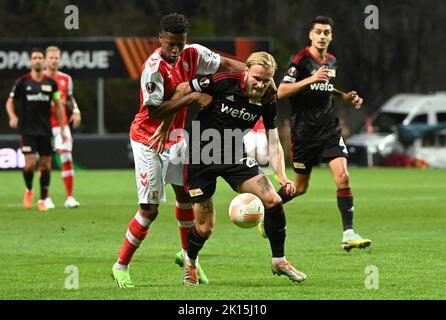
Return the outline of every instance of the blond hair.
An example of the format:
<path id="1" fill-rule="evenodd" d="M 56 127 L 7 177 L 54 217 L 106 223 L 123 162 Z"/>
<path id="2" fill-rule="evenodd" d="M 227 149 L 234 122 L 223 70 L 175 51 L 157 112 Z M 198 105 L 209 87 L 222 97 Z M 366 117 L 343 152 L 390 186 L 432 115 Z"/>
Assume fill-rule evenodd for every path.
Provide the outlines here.
<path id="1" fill-rule="evenodd" d="M 271 69 L 274 73 L 277 69 L 277 64 L 273 56 L 265 51 L 260 51 L 262 52 L 255 52 L 253 53 L 247 58 L 246 63 L 247 67 L 249 68 L 254 65 L 260 65 L 267 69 Z"/>
<path id="2" fill-rule="evenodd" d="M 52 51 L 56 51 L 61 52 L 60 48 L 56 46 L 48 46 L 45 50 L 45 56 L 48 52 Z"/>

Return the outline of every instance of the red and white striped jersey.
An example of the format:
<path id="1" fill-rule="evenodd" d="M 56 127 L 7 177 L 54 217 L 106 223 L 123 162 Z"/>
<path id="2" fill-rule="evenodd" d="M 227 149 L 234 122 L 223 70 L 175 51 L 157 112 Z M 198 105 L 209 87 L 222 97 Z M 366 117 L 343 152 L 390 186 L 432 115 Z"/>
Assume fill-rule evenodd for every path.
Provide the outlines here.
<path id="1" fill-rule="evenodd" d="M 191 45 L 186 45 L 180 54 L 177 62 L 174 67 L 164 60 L 161 55 L 161 48 L 159 48 L 152 53 L 143 65 L 140 84 L 140 108 L 133 121 L 130 128 L 130 136 L 132 140 L 145 144 L 147 144 L 147 140 L 153 135 L 157 128 L 161 124 L 161 120 L 151 119 L 146 106 L 152 106 L 156 107 L 161 105 L 163 101 L 169 100 L 172 96 L 177 85 L 182 82 L 192 80 L 199 74 L 212 74 L 216 72 L 220 65 L 220 56 L 207 48 L 197 44 Z M 184 108 L 177 112 L 169 132 L 176 130 L 176 139 L 168 139 L 165 146 L 168 147 L 179 141 L 184 137 L 182 131 L 184 128 L 187 108 Z"/>
<path id="2" fill-rule="evenodd" d="M 68 126 L 68 120 L 66 112 L 66 105 L 67 97 L 73 94 L 73 82 L 71 76 L 58 70 L 55 76 L 50 76 L 47 69 L 44 73 L 48 76 L 54 79 L 57 83 L 59 91 L 61 95 L 60 101 L 62 106 L 62 111 L 64 124 Z M 50 119 L 52 128 L 60 126 L 58 120 L 56 110 L 53 106 L 51 109 L 51 115 Z"/>

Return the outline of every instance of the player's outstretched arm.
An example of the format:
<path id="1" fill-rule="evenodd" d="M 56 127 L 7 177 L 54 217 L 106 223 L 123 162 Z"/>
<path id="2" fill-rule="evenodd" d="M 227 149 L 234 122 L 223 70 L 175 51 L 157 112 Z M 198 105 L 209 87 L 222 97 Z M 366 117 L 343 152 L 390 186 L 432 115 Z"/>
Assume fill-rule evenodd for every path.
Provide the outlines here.
<path id="1" fill-rule="evenodd" d="M 338 98 L 348 103 L 350 103 L 354 105 L 356 109 L 357 109 L 361 108 L 363 101 L 363 100 L 358 94 L 356 91 L 351 91 L 347 93 L 341 91 L 335 88 L 333 91 L 333 95 Z"/>
<path id="2" fill-rule="evenodd" d="M 282 186 L 286 188 L 286 192 L 291 195 L 294 195 L 295 191 L 294 187 L 292 183 L 288 178 L 286 173 L 283 149 L 279 137 L 278 128 L 268 130 L 267 136 L 269 151 L 269 159 L 272 166 L 275 171 L 278 178 L 279 182 Z"/>
<path id="3" fill-rule="evenodd" d="M 9 119 L 9 126 L 14 129 L 16 129 L 18 126 L 18 118 L 15 112 L 15 107 L 13 98 L 9 97 L 6 102 L 6 109 Z"/>
<path id="4" fill-rule="evenodd" d="M 294 95 L 310 84 L 318 82 L 325 82 L 329 81 L 329 77 L 328 72 L 329 69 L 324 66 L 322 66 L 311 76 L 304 79 L 298 82 L 292 83 L 280 83 L 277 94 L 279 99 L 283 99 Z"/>
<path id="5" fill-rule="evenodd" d="M 217 71 L 218 72 L 238 71 L 244 71 L 246 68 L 246 64 L 242 62 L 232 59 L 221 56 L 221 58 L 220 65 Z"/>

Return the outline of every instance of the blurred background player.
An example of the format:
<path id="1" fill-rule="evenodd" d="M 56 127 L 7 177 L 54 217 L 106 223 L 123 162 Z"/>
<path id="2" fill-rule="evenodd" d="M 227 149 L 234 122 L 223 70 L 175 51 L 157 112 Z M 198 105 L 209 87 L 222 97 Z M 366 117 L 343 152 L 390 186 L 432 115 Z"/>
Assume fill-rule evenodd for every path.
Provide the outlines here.
<path id="1" fill-rule="evenodd" d="M 161 46 L 150 55 L 143 66 L 140 85 L 141 94 L 140 109 L 131 126 L 130 135 L 135 164 L 135 170 L 139 203 L 140 207 L 134 218 L 130 222 L 118 260 L 112 268 L 113 276 L 119 287 L 128 288 L 135 286 L 130 277 L 128 267 L 134 253 L 148 234 L 149 228 L 158 215 L 159 202 L 165 202 L 165 194 L 164 185 L 170 183 L 176 195 L 176 216 L 179 226 L 182 249 L 176 256 L 175 262 L 182 267 L 185 252 L 187 248 L 187 234 L 194 224 L 194 215 L 189 195 L 184 191 L 183 168 L 184 161 L 180 158 L 184 153 L 185 145 L 182 133 L 185 124 L 186 108 L 165 119 L 158 113 L 170 104 L 184 106 L 196 101 L 195 97 L 190 96 L 169 101 L 177 84 L 181 82 L 195 78 L 197 74 L 209 74 L 224 70 L 242 70 L 245 65 L 237 61 L 221 57 L 204 47 L 196 44 L 186 45 L 189 22 L 184 15 L 173 13 L 163 17 L 160 22 L 161 30 L 159 36 Z M 168 138 L 166 142 L 158 143 L 158 134 L 161 128 L 165 129 Z M 199 265 L 200 283 L 208 283 L 208 279 Z M 172 130 L 180 134 L 173 138 L 169 136 Z"/>
<path id="2" fill-rule="evenodd" d="M 63 130 L 64 125 L 60 101 L 60 95 L 57 84 L 54 80 L 43 74 L 44 56 L 44 50 L 37 48 L 33 48 L 30 53 L 30 60 L 31 72 L 25 74 L 16 80 L 15 84 L 6 103 L 6 108 L 9 119 L 9 124 L 11 128 L 20 128 L 21 140 L 21 149 L 25 158 L 25 165 L 23 172 L 26 188 L 23 203 L 25 208 L 29 209 L 33 207 L 33 177 L 37 159 L 36 152 L 39 156 L 38 169 L 40 173 L 40 198 L 38 201 L 38 211 L 47 211 L 48 209 L 45 204 L 45 200 L 47 196 L 50 183 L 51 165 L 53 150 L 53 142 L 50 119 L 51 109 L 55 109 L 60 126 Z M 19 118 L 15 112 L 15 101 L 21 101 L 21 113 Z M 67 138 L 62 134 L 61 138 L 64 142 Z"/>
<path id="3" fill-rule="evenodd" d="M 348 151 L 341 134 L 341 127 L 336 116 L 332 100 L 332 94 L 345 102 L 353 104 L 356 108 L 360 108 L 363 101 L 354 90 L 344 94 L 334 89 L 333 81 L 336 76 L 337 61 L 333 55 L 327 52 L 329 45 L 332 40 L 333 22 L 331 18 L 319 16 L 312 21 L 309 34 L 311 45 L 294 56 L 278 89 L 279 100 L 289 97 L 293 112 L 292 140 L 293 156 L 293 165 L 295 173 L 294 185 L 296 189 L 295 197 L 304 194 L 308 189 L 313 165 L 317 164 L 320 158 L 327 162 L 332 173 L 337 189 L 337 203 L 342 219 L 344 231 L 342 241 L 342 248 L 348 251 L 353 248 L 363 248 L 370 245 L 371 241 L 360 236 L 353 230 L 353 197 L 350 186 L 347 165 Z M 284 203 L 294 198 L 282 190 L 278 190 Z"/>
<path id="4" fill-rule="evenodd" d="M 61 175 L 65 187 L 66 193 L 65 207 L 70 208 L 77 208 L 81 204 L 73 197 L 74 171 L 74 167 L 72 153 L 73 141 L 69 125 L 71 122 L 74 128 L 78 128 L 81 123 L 81 114 L 73 95 L 73 82 L 71 76 L 58 70 L 60 65 L 60 60 L 61 50 L 55 46 L 49 46 L 45 51 L 45 61 L 46 69 L 43 73 L 52 78 L 57 82 L 61 98 L 60 100 L 62 108 L 63 119 L 65 127 L 64 133 L 67 139 L 63 142 L 61 136 L 61 129 L 54 107 L 51 113 L 51 123 L 54 140 L 55 148 L 60 157 L 61 163 Z M 46 206 L 51 209 L 56 207 L 49 195 L 45 200 Z M 71 116 L 68 122 L 67 111 L 67 107 L 71 112 Z"/>
<path id="5" fill-rule="evenodd" d="M 215 192 L 218 177 L 223 177 L 234 191 L 241 193 L 252 193 L 259 197 L 265 207 L 264 229 L 270 242 L 272 254 L 272 274 L 287 276 L 290 280 L 300 282 L 306 280 L 306 275 L 295 268 L 285 258 L 286 219 L 281 199 L 254 159 L 247 156 L 243 142 L 243 135 L 254 127 L 259 118 L 263 117 L 264 125 L 268 132 L 267 136 L 271 144 L 270 161 L 277 174 L 280 183 L 290 195 L 294 193 L 292 183 L 286 176 L 284 160 L 276 123 L 277 111 L 275 102 L 266 102 L 265 95 L 272 81 L 277 65 L 273 57 L 265 52 L 255 52 L 248 57 L 245 72 L 234 72 L 220 73 L 210 76 L 201 76 L 187 83 L 179 84 L 178 89 L 188 96 L 201 92 L 211 95 L 213 100 L 209 107 L 199 113 L 193 125 L 200 124 L 199 131 L 193 129 L 190 135 L 188 148 L 189 160 L 185 170 L 187 177 L 187 189 L 194 204 L 193 208 L 196 218 L 195 226 L 189 231 L 187 255 L 184 262 L 184 270 L 183 285 L 198 285 L 197 258 L 199 252 L 212 234 L 215 224 L 216 214 L 212 197 Z M 220 139 L 202 139 L 203 133 L 210 130 L 218 131 Z M 225 139 L 225 130 L 232 130 L 229 141 Z M 171 105 L 170 112 L 177 111 L 181 106 Z M 212 155 L 205 154 L 205 149 L 212 150 Z M 215 141 L 221 141 L 219 146 L 214 145 Z M 201 99 L 199 104 L 206 105 Z M 168 112 L 168 106 L 163 111 Z M 205 160 L 203 156 L 210 156 Z M 194 132 L 199 133 L 198 137 Z"/>

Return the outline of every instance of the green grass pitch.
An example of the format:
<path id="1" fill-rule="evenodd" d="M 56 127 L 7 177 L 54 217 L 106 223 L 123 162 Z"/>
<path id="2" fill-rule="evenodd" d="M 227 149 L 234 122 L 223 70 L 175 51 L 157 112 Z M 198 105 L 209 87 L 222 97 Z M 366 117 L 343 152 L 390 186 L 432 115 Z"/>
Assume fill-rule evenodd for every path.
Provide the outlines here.
<path id="1" fill-rule="evenodd" d="M 349 254 L 340 248 L 341 234 L 341 220 L 337 209 L 334 184 L 328 169 L 316 169 L 313 173 L 309 192 L 285 206 L 287 217 L 286 257 L 309 276 L 303 284 L 292 283 L 284 277 L 273 277 L 270 268 L 270 251 L 268 242 L 259 236 L 256 229 L 240 229 L 230 222 L 227 211 L 228 204 L 235 194 L 224 181 L 219 181 L 215 199 L 217 210 L 217 224 L 213 235 L 200 254 L 202 264 L 211 282 L 210 286 L 182 287 L 182 270 L 173 263 L 175 253 L 179 250 L 180 244 L 174 212 L 175 203 L 172 191 L 168 186 L 168 203 L 161 207 L 159 216 L 142 246 L 135 254 L 130 271 L 137 288 L 128 291 L 117 288 L 110 274 L 129 221 L 138 209 L 133 171 L 78 171 L 75 182 L 76 196 L 81 203 L 80 209 L 70 210 L 63 208 L 64 193 L 59 171 L 53 173 L 51 192 L 57 208 L 47 213 L 23 209 L 21 204 L 24 188 L 21 172 L 4 172 L 0 174 L 0 299 L 143 299 L 166 300 L 212 299 L 264 299 L 287 300 L 316 299 L 446 299 L 446 170 L 378 169 L 352 169 L 350 171 L 352 188 L 355 198 L 355 230 L 364 237 L 372 239 L 372 246 L 364 250 L 353 249 Z M 65 273 L 67 266 L 75 266 L 78 271 L 79 289 L 65 289 L 65 283 L 72 273 Z M 371 275 L 365 272 L 367 266 L 377 266 L 378 289 L 366 289 Z M 36 196 L 39 190 L 36 174 L 34 181 Z"/>

